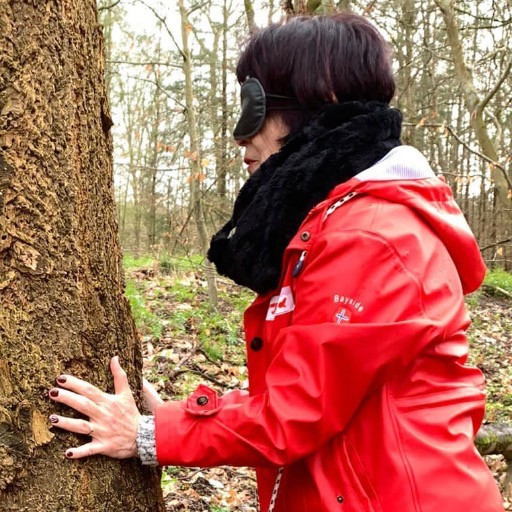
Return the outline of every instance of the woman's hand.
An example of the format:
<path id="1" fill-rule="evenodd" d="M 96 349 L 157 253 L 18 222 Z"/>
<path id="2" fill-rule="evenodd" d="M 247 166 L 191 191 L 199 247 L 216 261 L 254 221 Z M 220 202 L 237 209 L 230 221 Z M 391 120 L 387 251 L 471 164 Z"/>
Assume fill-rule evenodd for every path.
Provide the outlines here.
<path id="1" fill-rule="evenodd" d="M 154 413 L 154 410 L 157 405 L 163 402 L 155 388 L 144 378 L 143 380 L 142 395 L 145 407 L 149 412 Z"/>
<path id="2" fill-rule="evenodd" d="M 117 356 L 111 359 L 110 369 L 113 375 L 115 395 L 104 393 L 94 386 L 78 378 L 68 375 L 62 375 L 57 378 L 58 385 L 65 389 L 57 388 L 51 389 L 49 393 L 51 399 L 55 401 L 66 405 L 89 417 L 89 421 L 54 415 L 50 416 L 51 425 L 73 432 L 92 436 L 91 442 L 75 448 L 69 448 L 66 452 L 66 457 L 76 459 L 97 454 L 101 454 L 120 459 L 137 456 L 136 440 L 140 418 L 140 414 L 130 389 L 126 373 L 121 367 Z"/>

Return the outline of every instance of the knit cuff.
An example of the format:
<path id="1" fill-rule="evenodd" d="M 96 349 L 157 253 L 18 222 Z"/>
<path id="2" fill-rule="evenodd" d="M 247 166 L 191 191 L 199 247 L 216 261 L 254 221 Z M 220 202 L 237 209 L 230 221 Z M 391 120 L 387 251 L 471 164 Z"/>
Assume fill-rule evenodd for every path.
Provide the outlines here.
<path id="1" fill-rule="evenodd" d="M 139 425 L 138 433 L 136 443 L 137 441 L 138 454 L 143 465 L 157 466 L 158 464 L 156 453 L 155 434 L 155 425 L 154 416 L 142 416 Z"/>

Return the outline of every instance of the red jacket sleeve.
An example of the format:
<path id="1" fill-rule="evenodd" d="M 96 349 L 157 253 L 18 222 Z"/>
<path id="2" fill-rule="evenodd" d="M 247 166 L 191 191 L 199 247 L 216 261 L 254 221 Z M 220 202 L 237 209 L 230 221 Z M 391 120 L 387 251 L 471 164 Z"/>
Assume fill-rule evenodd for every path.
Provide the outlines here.
<path id="1" fill-rule="evenodd" d="M 353 231 L 320 235 L 307 257 L 302 273 L 295 283 L 295 308 L 292 325 L 281 330 L 273 344 L 273 358 L 266 374 L 267 390 L 264 394 L 253 396 L 240 403 L 224 404 L 209 387 L 201 386 L 186 402 L 166 403 L 158 406 L 155 413 L 157 458 L 161 464 L 204 466 L 223 465 L 263 466 L 288 464 L 313 452 L 345 427 L 365 397 L 384 383 L 390 374 L 406 367 L 425 346 L 442 337 L 444 330 L 440 323 L 428 316 L 424 302 L 424 294 L 419 278 L 404 266 L 396 249 L 386 240 L 372 233 Z M 346 302 L 347 308 L 341 317 L 341 310 Z"/>

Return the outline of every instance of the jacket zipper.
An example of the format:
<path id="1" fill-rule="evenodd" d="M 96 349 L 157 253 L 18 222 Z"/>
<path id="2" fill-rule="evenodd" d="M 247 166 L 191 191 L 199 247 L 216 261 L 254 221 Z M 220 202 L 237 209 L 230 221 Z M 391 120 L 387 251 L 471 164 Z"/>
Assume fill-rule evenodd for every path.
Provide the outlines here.
<path id="1" fill-rule="evenodd" d="M 353 191 L 340 199 L 329 207 L 326 211 L 323 221 L 325 221 L 331 214 L 348 201 L 352 199 L 354 197 L 359 194 L 358 192 L 354 191 Z"/>
<path id="2" fill-rule="evenodd" d="M 269 504 L 268 512 L 273 512 L 275 505 L 280 485 L 284 468 L 280 466 L 273 489 L 271 497 L 270 506 Z"/>
<path id="3" fill-rule="evenodd" d="M 302 269 L 304 260 L 307 254 L 307 251 L 302 251 L 302 252 L 293 270 L 292 275 L 293 278 L 296 278 Z"/>

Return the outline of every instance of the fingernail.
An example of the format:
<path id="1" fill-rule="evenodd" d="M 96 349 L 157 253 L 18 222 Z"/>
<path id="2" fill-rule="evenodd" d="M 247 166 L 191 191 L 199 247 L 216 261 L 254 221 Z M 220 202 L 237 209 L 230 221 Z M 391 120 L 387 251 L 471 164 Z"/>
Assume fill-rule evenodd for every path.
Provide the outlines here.
<path id="1" fill-rule="evenodd" d="M 57 382 L 62 384 L 66 382 L 67 378 L 63 376 L 61 376 L 57 378 Z"/>
<path id="2" fill-rule="evenodd" d="M 68 451 L 67 453 L 66 451 L 66 457 L 70 458 L 71 457 L 73 456 L 73 452 L 72 451 Z"/>
<path id="3" fill-rule="evenodd" d="M 58 421 L 58 417 L 54 415 L 51 415 L 49 418 L 50 422 L 53 423 L 57 423 Z"/>
<path id="4" fill-rule="evenodd" d="M 56 398 L 54 397 L 58 397 L 59 391 L 56 389 L 52 389 L 49 394 L 51 395 L 49 396 Z"/>

